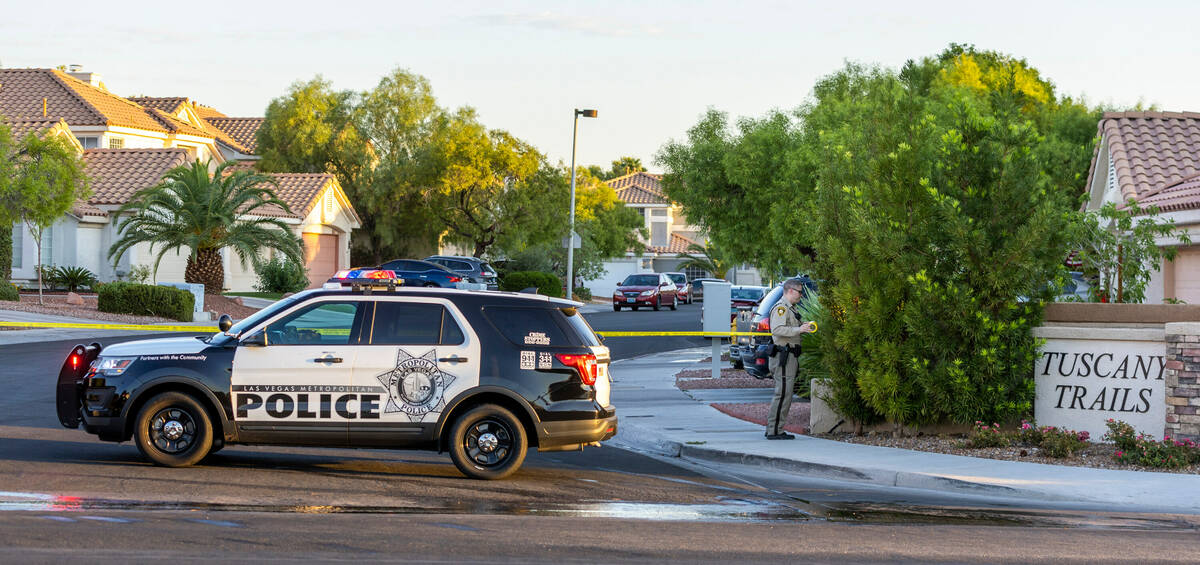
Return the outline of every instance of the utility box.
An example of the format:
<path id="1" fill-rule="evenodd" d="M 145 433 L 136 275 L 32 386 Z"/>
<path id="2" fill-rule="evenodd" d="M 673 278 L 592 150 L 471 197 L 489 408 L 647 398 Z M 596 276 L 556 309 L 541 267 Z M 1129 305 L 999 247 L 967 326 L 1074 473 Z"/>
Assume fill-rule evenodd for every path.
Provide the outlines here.
<path id="1" fill-rule="evenodd" d="M 713 282 L 705 281 L 704 286 L 703 315 L 703 332 L 729 332 L 731 325 L 731 313 L 732 309 L 731 294 L 731 284 L 727 282 Z"/>
<path id="2" fill-rule="evenodd" d="M 727 333 L 731 331 L 731 314 L 732 310 L 731 293 L 731 284 L 727 282 L 710 282 L 706 281 L 703 286 L 704 292 L 702 319 L 702 327 L 704 332 Z M 710 337 L 712 348 L 712 378 L 719 378 L 721 370 L 721 351 L 722 337 Z"/>
<path id="3" fill-rule="evenodd" d="M 163 286 L 175 288 L 187 291 L 193 294 L 194 300 L 192 321 L 210 321 L 208 313 L 204 311 L 204 285 L 196 283 L 181 283 L 159 282 L 157 286 Z"/>

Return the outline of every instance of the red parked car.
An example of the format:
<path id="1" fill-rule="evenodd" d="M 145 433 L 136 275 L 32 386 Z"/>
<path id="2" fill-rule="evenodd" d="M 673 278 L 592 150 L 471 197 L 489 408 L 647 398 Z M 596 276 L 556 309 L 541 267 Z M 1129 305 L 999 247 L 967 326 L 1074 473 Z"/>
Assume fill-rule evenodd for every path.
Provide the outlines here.
<path id="1" fill-rule="evenodd" d="M 675 311 L 678 302 L 677 287 L 671 279 L 662 273 L 641 273 L 630 275 L 618 286 L 613 295 L 613 311 L 619 311 L 624 307 L 628 307 L 635 311 L 641 306 L 650 306 L 656 311 L 665 306 Z"/>

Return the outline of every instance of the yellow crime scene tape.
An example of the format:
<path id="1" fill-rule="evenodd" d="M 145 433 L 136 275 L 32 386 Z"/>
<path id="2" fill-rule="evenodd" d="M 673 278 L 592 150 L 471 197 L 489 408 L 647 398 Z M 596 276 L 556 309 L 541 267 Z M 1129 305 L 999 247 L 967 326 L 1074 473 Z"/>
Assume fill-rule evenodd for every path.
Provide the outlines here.
<path id="1" fill-rule="evenodd" d="M 114 324 L 59 323 L 53 322 L 32 322 L 0 321 L 0 326 L 36 328 L 64 328 L 137 331 L 176 332 L 207 333 L 219 331 L 216 326 L 184 326 L 162 325 Z M 597 331 L 596 333 L 604 337 L 648 337 L 671 336 L 714 337 L 745 336 L 768 336 L 772 334 L 764 332 L 715 332 L 693 331 Z M 321 329 L 313 328 L 314 331 L 330 335 L 348 334 L 350 330 L 340 329 Z"/>

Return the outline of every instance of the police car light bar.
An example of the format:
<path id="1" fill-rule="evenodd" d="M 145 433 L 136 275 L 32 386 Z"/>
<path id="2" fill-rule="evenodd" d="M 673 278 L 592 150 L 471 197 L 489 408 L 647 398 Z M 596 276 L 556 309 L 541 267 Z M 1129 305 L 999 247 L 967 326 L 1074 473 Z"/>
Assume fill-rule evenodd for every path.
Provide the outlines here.
<path id="1" fill-rule="evenodd" d="M 333 277 L 338 282 L 326 282 L 322 288 L 335 290 L 344 288 L 344 283 L 349 284 L 353 290 L 364 290 L 369 291 L 373 288 L 386 288 L 393 291 L 395 287 L 404 285 L 404 280 L 397 277 L 395 272 L 391 270 L 368 269 L 340 270 Z"/>

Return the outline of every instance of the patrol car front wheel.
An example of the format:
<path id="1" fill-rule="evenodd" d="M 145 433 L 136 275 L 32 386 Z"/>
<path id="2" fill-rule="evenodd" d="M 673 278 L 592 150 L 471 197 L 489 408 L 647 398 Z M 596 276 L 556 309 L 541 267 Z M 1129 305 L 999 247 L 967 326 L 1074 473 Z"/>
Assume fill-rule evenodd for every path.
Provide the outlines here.
<path id="1" fill-rule="evenodd" d="M 509 410 L 497 405 L 485 404 L 472 409 L 458 418 L 451 429 L 450 444 L 450 455 L 456 467 L 464 474 L 471 478 L 489 480 L 504 478 L 516 471 L 521 465 L 526 455 L 527 440 L 524 428 L 519 421 Z"/>
<path id="2" fill-rule="evenodd" d="M 149 400 L 138 413 L 135 425 L 134 435 L 137 446 L 143 455 L 156 464 L 171 467 L 181 467 L 193 465 L 209 454 L 213 443 L 211 422 L 205 409 L 191 396 L 176 392 L 158 394 Z"/>

